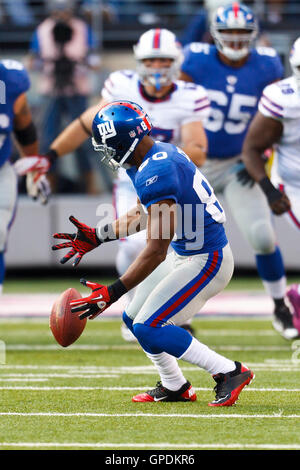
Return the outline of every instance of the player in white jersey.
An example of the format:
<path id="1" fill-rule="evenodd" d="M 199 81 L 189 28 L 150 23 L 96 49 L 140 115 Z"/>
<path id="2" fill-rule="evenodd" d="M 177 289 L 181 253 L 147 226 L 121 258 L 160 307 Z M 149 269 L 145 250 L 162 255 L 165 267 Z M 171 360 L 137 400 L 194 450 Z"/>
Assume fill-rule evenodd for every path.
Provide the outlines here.
<path id="1" fill-rule="evenodd" d="M 277 215 L 285 214 L 300 235 L 300 137 L 299 133 L 300 125 L 300 37 L 294 44 L 290 56 L 290 61 L 293 72 L 292 76 L 270 85 L 265 88 L 259 103 L 258 111 L 251 125 L 243 147 L 243 159 L 250 175 L 259 183 L 265 194 L 273 213 Z M 295 310 L 293 321 L 300 334 L 300 298 L 298 286 L 292 286 L 287 294 Z M 276 150 L 271 172 L 271 181 L 267 175 L 264 162 L 261 157 L 264 151 L 272 147 Z"/>
<path id="2" fill-rule="evenodd" d="M 205 90 L 202 86 L 177 80 L 183 56 L 179 45 L 174 34 L 166 29 L 151 29 L 142 35 L 134 48 L 134 54 L 137 64 L 137 71 L 125 70 L 113 72 L 108 78 L 102 91 L 102 100 L 96 105 L 91 107 L 61 133 L 50 146 L 52 155 L 62 156 L 73 151 L 87 139 L 91 134 L 92 121 L 100 106 L 115 100 L 127 100 L 135 102 L 142 106 L 150 116 L 153 123 L 152 136 L 160 141 L 173 143 L 180 146 L 197 166 L 201 166 L 206 159 L 207 139 L 202 123 L 209 114 L 209 101 Z M 118 173 L 114 191 L 114 198 L 117 216 L 124 214 L 130 208 L 136 205 L 136 195 L 132 183 L 122 168 Z M 143 233 L 139 233 L 128 238 L 120 240 L 116 263 L 118 274 L 122 275 L 144 247 L 145 237 Z M 123 329 L 123 337 L 130 340 L 130 332 Z"/>

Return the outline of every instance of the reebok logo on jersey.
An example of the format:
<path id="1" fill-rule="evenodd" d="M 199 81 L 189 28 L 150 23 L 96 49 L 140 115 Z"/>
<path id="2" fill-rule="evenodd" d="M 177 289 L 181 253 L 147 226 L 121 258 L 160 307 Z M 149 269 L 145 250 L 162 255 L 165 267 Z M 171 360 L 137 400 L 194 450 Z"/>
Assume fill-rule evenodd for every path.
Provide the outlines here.
<path id="1" fill-rule="evenodd" d="M 156 175 L 146 180 L 146 186 L 148 186 L 154 183 L 158 180 L 158 175 Z"/>

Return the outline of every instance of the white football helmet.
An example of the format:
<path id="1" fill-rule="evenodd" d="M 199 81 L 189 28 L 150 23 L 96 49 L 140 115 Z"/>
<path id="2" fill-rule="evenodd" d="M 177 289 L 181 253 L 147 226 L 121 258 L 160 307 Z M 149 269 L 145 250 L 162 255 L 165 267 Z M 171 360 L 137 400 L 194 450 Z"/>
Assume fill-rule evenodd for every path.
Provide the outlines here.
<path id="1" fill-rule="evenodd" d="M 300 94 L 300 36 L 294 43 L 290 53 L 290 55 L 289 59 L 292 71 L 296 81 L 299 92 Z"/>
<path id="2" fill-rule="evenodd" d="M 183 57 L 182 50 L 180 44 L 177 42 L 176 37 L 172 32 L 166 29 L 160 29 L 152 29 L 146 32 L 140 37 L 138 43 L 133 48 L 135 58 L 137 62 L 137 69 L 140 79 L 143 84 L 147 82 L 159 89 L 163 86 L 169 85 L 178 77 Z M 155 58 L 163 58 L 172 59 L 172 63 L 171 67 L 157 68 L 146 67 L 143 62 L 146 59 L 153 59 Z"/>

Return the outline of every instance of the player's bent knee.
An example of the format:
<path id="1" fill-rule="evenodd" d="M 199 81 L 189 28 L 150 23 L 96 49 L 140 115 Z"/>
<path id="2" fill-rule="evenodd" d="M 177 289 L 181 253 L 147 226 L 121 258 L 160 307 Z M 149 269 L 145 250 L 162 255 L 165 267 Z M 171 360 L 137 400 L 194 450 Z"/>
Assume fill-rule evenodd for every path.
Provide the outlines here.
<path id="1" fill-rule="evenodd" d="M 122 317 L 123 321 L 129 330 L 134 334 L 133 324 L 133 320 L 127 315 L 125 311 L 124 310 Z"/>
<path id="2" fill-rule="evenodd" d="M 154 327 L 139 323 L 133 323 L 134 334 L 145 351 L 154 354 L 158 354 L 164 351 L 178 358 L 181 357 L 191 344 L 193 338 L 191 334 L 184 329 L 174 325 L 166 325 L 162 327 Z"/>
<path id="3" fill-rule="evenodd" d="M 137 324 L 133 324 L 133 332 L 143 349 L 147 352 L 153 354 L 158 354 L 164 351 L 160 343 L 160 339 L 158 334 L 159 332 L 159 328 L 150 327 L 140 323 L 135 323 Z"/>
<path id="4" fill-rule="evenodd" d="M 251 230 L 250 240 L 252 247 L 256 253 L 261 254 L 269 254 L 274 252 L 276 244 L 275 234 L 270 224 L 264 222 L 262 223 L 257 223 Z"/>
<path id="5" fill-rule="evenodd" d="M 7 238 L 7 236 L 8 232 L 7 227 L 2 227 L 0 223 L 0 252 L 3 252 L 5 249 Z"/>

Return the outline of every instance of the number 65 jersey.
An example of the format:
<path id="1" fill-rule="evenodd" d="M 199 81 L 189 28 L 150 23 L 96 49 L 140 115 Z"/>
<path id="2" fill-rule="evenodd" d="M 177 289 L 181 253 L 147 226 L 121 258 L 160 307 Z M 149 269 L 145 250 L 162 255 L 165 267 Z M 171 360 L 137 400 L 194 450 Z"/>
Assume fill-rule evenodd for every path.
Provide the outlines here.
<path id="1" fill-rule="evenodd" d="M 283 68 L 279 57 L 273 48 L 257 48 L 251 50 L 247 62 L 240 67 L 231 67 L 220 60 L 216 46 L 202 43 L 192 43 L 184 49 L 185 58 L 182 67 L 182 71 L 191 77 L 194 83 L 200 84 L 206 88 L 211 104 L 211 112 L 205 126 L 208 139 L 208 158 L 228 158 L 239 155 L 242 149 L 243 142 L 251 120 L 256 113 L 259 100 L 263 90 L 268 84 L 282 78 Z"/>

